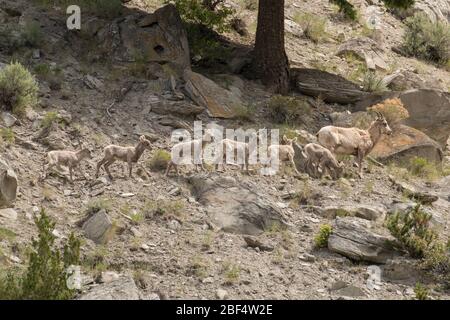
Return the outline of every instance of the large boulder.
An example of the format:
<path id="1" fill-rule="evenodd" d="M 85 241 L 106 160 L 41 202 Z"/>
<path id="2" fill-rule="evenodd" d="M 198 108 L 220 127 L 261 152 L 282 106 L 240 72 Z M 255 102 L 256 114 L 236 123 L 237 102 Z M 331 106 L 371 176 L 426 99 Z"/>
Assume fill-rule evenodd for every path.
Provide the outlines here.
<path id="1" fill-rule="evenodd" d="M 18 185 L 17 177 L 12 167 L 4 160 L 0 156 L 0 207 L 8 206 L 13 203 L 16 198 L 17 187 Z"/>
<path id="2" fill-rule="evenodd" d="M 86 237 L 98 244 L 105 244 L 109 240 L 109 236 L 112 229 L 113 229 L 113 225 L 108 215 L 104 209 L 102 209 L 87 219 L 83 224 L 82 228 L 84 232 Z"/>
<path id="3" fill-rule="evenodd" d="M 399 98 L 402 102 L 409 113 L 410 117 L 402 122 L 404 124 L 410 126 L 423 132 L 444 147 L 450 135 L 450 93 L 436 90 L 426 89 L 416 89 L 403 92 L 376 93 L 366 96 L 355 104 L 353 111 L 364 111 L 369 107 L 387 99 L 394 98 Z"/>
<path id="4" fill-rule="evenodd" d="M 192 191 L 200 203 L 206 206 L 208 214 L 212 219 L 213 223 L 226 232 L 253 235 L 259 235 L 274 224 L 278 224 L 283 227 L 287 225 L 282 213 L 272 202 L 270 196 L 264 193 L 255 185 L 242 183 L 231 177 L 227 176 L 218 176 L 208 177 L 201 175 L 196 175 L 189 178 L 189 182 L 192 186 Z"/>
<path id="5" fill-rule="evenodd" d="M 121 276 L 116 280 L 98 285 L 89 290 L 88 292 L 81 295 L 78 299 L 81 300 L 137 300 L 141 299 L 141 295 L 132 277 L 130 276 Z"/>
<path id="6" fill-rule="evenodd" d="M 450 2 L 447 0 L 416 0 L 414 5 L 414 9 L 411 11 L 419 11 L 424 13 L 433 21 L 438 21 L 446 23 L 449 23 L 450 19 Z"/>
<path id="7" fill-rule="evenodd" d="M 315 97 L 319 97 L 326 102 L 333 103 L 349 104 L 363 99 L 368 93 L 361 90 L 358 85 L 338 75 L 315 69 L 297 68 L 293 68 L 291 71 L 291 78 L 292 86 L 298 91 L 303 94 Z"/>
<path id="8" fill-rule="evenodd" d="M 377 263 L 385 263 L 388 259 L 392 259 L 396 254 L 392 245 L 396 240 L 384 230 L 377 230 L 374 223 L 364 219 L 353 217 L 337 217 L 333 225 L 333 230 L 328 241 L 328 248 L 333 251 L 345 256 L 351 259 L 359 261 L 365 261 Z"/>
<path id="9" fill-rule="evenodd" d="M 436 163 L 441 163 L 443 159 L 443 155 L 440 145 L 422 132 L 406 125 L 398 125 L 393 128 L 393 133 L 389 136 L 383 136 L 374 147 L 371 152 L 370 155 L 383 162 L 395 161 L 398 162 L 404 162 L 415 157 L 421 157 Z"/>
<path id="10" fill-rule="evenodd" d="M 401 179 L 397 179 L 397 178 L 389 174 L 389 179 L 392 183 L 395 188 L 400 192 L 401 192 L 409 198 L 422 204 L 428 205 L 432 203 L 438 201 L 439 197 L 437 193 L 433 191 L 429 191 L 413 182 L 407 182 Z"/>
<path id="11" fill-rule="evenodd" d="M 113 21 L 100 28 L 96 33 L 96 37 L 100 47 L 111 55 L 115 60 L 125 62 L 131 62 L 135 61 L 137 57 L 144 58 L 147 63 L 163 64 L 170 68 L 180 77 L 183 70 L 190 67 L 190 61 L 189 48 L 187 38 L 187 34 L 180 17 L 174 5 L 169 4 L 149 14 L 135 14 L 119 19 Z"/>
<path id="12" fill-rule="evenodd" d="M 340 56 L 348 54 L 352 54 L 357 57 L 364 61 L 368 69 L 374 70 L 379 69 L 386 70 L 388 67 L 385 61 L 384 53 L 381 47 L 373 40 L 367 37 L 361 37 L 348 40 L 339 47 L 336 54 Z"/>
<path id="13" fill-rule="evenodd" d="M 231 118 L 235 116 L 235 108 L 242 105 L 242 101 L 236 93 L 221 87 L 212 80 L 202 75 L 186 69 L 184 73 L 185 87 L 188 96 L 196 103 L 200 106 L 206 108 L 211 117 L 224 118 Z"/>
<path id="14" fill-rule="evenodd" d="M 387 87 L 394 91 L 402 91 L 416 89 L 430 89 L 441 90 L 446 89 L 444 85 L 436 79 L 424 79 L 418 74 L 412 71 L 404 69 L 399 69 L 391 74 L 384 77 L 383 82 Z"/>

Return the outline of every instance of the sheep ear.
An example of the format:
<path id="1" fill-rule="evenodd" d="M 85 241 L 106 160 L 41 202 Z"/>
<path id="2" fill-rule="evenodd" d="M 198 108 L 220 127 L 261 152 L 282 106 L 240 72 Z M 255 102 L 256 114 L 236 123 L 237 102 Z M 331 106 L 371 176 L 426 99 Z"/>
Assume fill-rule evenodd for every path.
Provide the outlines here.
<path id="1" fill-rule="evenodd" d="M 283 135 L 282 140 L 282 141 L 286 141 L 287 139 L 286 135 Z"/>
<path id="2" fill-rule="evenodd" d="M 296 136 L 293 140 L 292 138 L 292 142 L 296 142 L 297 141 L 297 137 Z"/>
<path id="3" fill-rule="evenodd" d="M 147 140 L 146 139 L 144 135 L 141 135 L 139 139 L 139 140 L 143 142 L 143 141 Z"/>

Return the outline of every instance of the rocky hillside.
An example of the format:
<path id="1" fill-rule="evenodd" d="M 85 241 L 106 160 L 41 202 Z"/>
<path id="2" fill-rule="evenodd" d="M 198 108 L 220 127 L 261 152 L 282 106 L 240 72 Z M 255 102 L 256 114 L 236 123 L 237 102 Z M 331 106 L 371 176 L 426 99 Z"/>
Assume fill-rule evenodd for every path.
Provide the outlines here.
<path id="1" fill-rule="evenodd" d="M 77 298 L 170 299 L 413 299 L 417 282 L 426 286 L 432 299 L 449 299 L 450 291 L 442 277 L 423 269 L 420 259 L 412 259 L 386 227 L 386 220 L 396 212 L 406 212 L 418 202 L 432 217 L 430 223 L 442 243 L 448 243 L 450 220 L 449 134 L 450 130 L 450 76 L 448 68 L 401 55 L 396 49 L 401 45 L 405 22 L 375 1 L 354 1 L 360 13 L 360 22 L 347 22 L 327 0 L 286 1 L 286 50 L 295 73 L 295 92 L 278 106 L 296 98 L 303 116 L 288 124 L 274 121 L 274 97 L 257 81 L 251 81 L 243 76 L 256 29 L 257 11 L 251 1 L 227 1 L 242 21 L 245 32 L 230 30 L 218 36 L 219 54 L 195 51 L 176 9 L 154 0 L 128 0 L 119 16 L 112 17 L 84 11 L 81 31 L 67 31 L 65 8 L 20 0 L 0 0 L 0 72 L 14 59 L 27 67 L 39 83 L 39 103 L 19 116 L 2 110 L 0 122 L 0 205 L 0 269 L 25 266 L 31 239 L 37 235 L 33 218 L 43 207 L 56 224 L 53 233 L 60 245 L 73 231 L 82 238 L 82 288 Z M 157 165 L 163 150 L 170 151 L 173 129 L 192 130 L 195 119 L 229 128 L 279 128 L 284 133 L 298 138 L 299 146 L 315 140 L 314 134 L 324 125 L 363 126 L 370 118 L 365 109 L 387 99 L 400 99 L 410 116 L 394 127 L 393 135 L 380 142 L 364 165 L 364 177 L 359 178 L 350 158 L 341 159 L 346 163 L 345 176 L 337 180 L 312 178 L 303 172 L 298 176 L 288 169 L 275 176 L 260 176 L 255 168 L 248 174 L 230 166 L 226 172 L 195 173 L 192 167 L 181 167 L 181 176 L 164 176 L 164 168 Z M 128 178 L 126 163 L 115 162 L 111 168 L 113 180 L 103 171 L 95 178 L 96 165 L 108 144 L 135 145 L 142 134 L 153 144 L 133 168 L 134 178 Z M 47 151 L 89 147 L 93 158 L 81 162 L 82 172 L 75 171 L 75 182 L 69 182 L 67 170 L 53 171 L 42 180 L 42 168 Z M 420 0 L 415 10 L 423 10 L 434 19 L 445 21 L 449 16 L 448 1 Z M 373 69 L 386 86 L 379 92 L 367 92 L 363 87 L 366 72 Z M 323 20 L 323 27 L 312 36 L 305 32 L 310 15 Z M 375 30 L 365 26 L 376 8 L 377 24 Z M 420 157 L 419 169 L 400 167 Z M 295 162 L 301 172 L 303 159 L 297 151 Z M 14 39 L 24 39 L 32 39 L 18 44 Z"/>

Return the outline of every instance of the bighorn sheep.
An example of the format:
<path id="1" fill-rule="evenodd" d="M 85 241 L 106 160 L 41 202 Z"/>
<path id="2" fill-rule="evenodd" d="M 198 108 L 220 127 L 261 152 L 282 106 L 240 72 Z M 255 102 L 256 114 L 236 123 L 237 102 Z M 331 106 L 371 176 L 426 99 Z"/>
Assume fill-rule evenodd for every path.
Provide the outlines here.
<path id="1" fill-rule="evenodd" d="M 335 179 L 339 178 L 342 174 L 344 166 L 342 162 L 338 162 L 330 150 L 318 144 L 314 143 L 309 143 L 304 147 L 304 151 L 307 157 L 306 162 L 306 171 L 314 177 L 321 177 L 324 172 L 328 171 L 332 178 Z"/>
<path id="2" fill-rule="evenodd" d="M 268 147 L 269 161 L 268 165 L 269 164 L 270 164 L 272 160 L 271 158 L 275 151 L 274 149 L 278 149 L 278 154 L 279 160 L 281 163 L 285 162 L 289 162 L 293 168 L 296 174 L 300 174 L 297 169 L 294 160 L 295 152 L 293 147 L 293 143 L 297 141 L 297 137 L 296 137 L 292 139 L 288 139 L 284 134 L 280 145 L 272 145 Z"/>
<path id="3" fill-rule="evenodd" d="M 375 121 L 372 122 L 368 130 L 364 130 L 357 128 L 348 128 L 329 126 L 324 127 L 316 134 L 319 144 L 330 150 L 333 154 L 350 155 L 356 156 L 359 168 L 359 176 L 362 177 L 362 162 L 365 156 L 367 156 L 384 133 L 385 134 L 390 135 L 392 131 L 387 122 L 381 113 L 377 113 L 377 117 Z"/>
<path id="4" fill-rule="evenodd" d="M 241 159 L 245 162 L 239 165 L 243 171 L 245 167 L 246 172 L 248 172 L 249 148 L 249 143 L 241 142 L 226 138 L 227 139 L 223 139 L 218 143 L 222 145 L 222 152 L 217 155 L 215 168 L 217 172 L 219 168 L 219 160 L 223 160 L 220 161 L 222 165 L 222 169 L 225 170 L 225 164 L 227 164 L 227 154 L 234 154 L 235 151 L 237 151 L 237 154 L 242 153 L 244 154 L 244 159 Z M 219 158 L 222 157 L 222 159 Z"/>
<path id="5" fill-rule="evenodd" d="M 62 165 L 69 168 L 70 177 L 70 181 L 73 182 L 73 169 L 77 167 L 80 168 L 80 173 L 82 173 L 81 169 L 78 164 L 85 158 L 92 158 L 90 151 L 87 149 L 83 149 L 78 151 L 73 151 L 57 150 L 48 152 L 47 157 L 47 169 L 44 161 L 43 170 L 43 179 L 47 178 L 48 171 L 56 165 L 60 170 Z"/>
<path id="6" fill-rule="evenodd" d="M 126 147 L 115 145 L 109 145 L 104 148 L 104 158 L 97 163 L 96 173 L 95 176 L 98 177 L 99 171 L 102 164 L 110 179 L 112 179 L 112 176 L 109 170 L 109 166 L 117 160 L 127 162 L 129 171 L 129 177 L 132 177 L 132 163 L 136 163 L 142 155 L 146 149 L 151 150 L 151 142 L 150 142 L 144 135 L 140 136 L 138 144 L 134 147 Z"/>
<path id="7" fill-rule="evenodd" d="M 194 154 L 194 162 L 197 173 L 199 170 L 199 166 L 203 170 L 205 170 L 202 159 L 203 151 L 204 148 L 208 142 L 203 139 L 199 139 L 183 142 L 178 143 L 173 146 L 172 151 L 178 153 L 182 150 L 188 149 L 191 151 L 191 155 Z M 179 164 L 175 163 L 172 158 L 168 163 L 165 173 L 166 177 L 169 173 L 172 166 L 175 170 L 177 175 L 179 174 L 178 167 Z M 194 151 L 197 147 L 199 151 L 197 155 Z"/>

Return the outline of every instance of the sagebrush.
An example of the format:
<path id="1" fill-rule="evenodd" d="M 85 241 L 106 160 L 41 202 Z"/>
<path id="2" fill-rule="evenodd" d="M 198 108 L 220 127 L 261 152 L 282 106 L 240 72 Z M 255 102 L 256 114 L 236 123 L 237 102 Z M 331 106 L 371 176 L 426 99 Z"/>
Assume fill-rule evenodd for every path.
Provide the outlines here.
<path id="1" fill-rule="evenodd" d="M 0 71 L 0 106 L 3 105 L 7 111 L 11 111 L 16 114 L 21 114 L 27 106 L 34 107 L 38 101 L 38 85 L 33 75 L 21 64 L 17 62 L 13 62 L 1 70 Z"/>
<path id="2" fill-rule="evenodd" d="M 450 26 L 441 22 L 433 22 L 424 13 L 417 13 L 412 17 L 405 20 L 406 29 L 403 38 L 403 51 L 408 55 L 437 63 L 442 65 L 446 65 L 450 58 Z"/>

